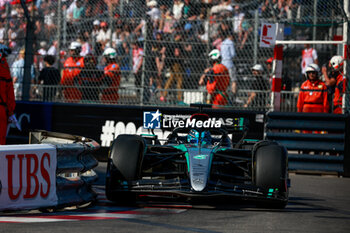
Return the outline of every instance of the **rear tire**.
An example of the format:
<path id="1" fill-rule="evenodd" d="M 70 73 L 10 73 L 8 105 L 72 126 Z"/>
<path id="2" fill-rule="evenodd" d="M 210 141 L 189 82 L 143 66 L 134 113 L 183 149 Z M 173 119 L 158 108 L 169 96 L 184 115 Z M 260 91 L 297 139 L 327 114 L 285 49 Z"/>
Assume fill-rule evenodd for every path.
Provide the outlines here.
<path id="1" fill-rule="evenodd" d="M 264 203 L 264 206 L 272 208 L 283 208 L 287 205 L 288 201 L 288 192 L 287 181 L 288 177 L 287 152 L 285 148 L 281 146 L 276 143 L 264 141 L 259 143 L 254 147 L 253 152 L 253 163 L 254 161 L 253 170 L 253 182 L 256 186 L 264 188 L 265 190 L 274 189 L 278 189 L 279 195 L 283 197 L 284 200 L 279 201 L 275 201 Z"/>
<path id="2" fill-rule="evenodd" d="M 142 137 L 135 135 L 119 135 L 114 141 L 111 147 L 108 161 L 106 183 L 106 193 L 107 199 L 122 205 L 128 205 L 135 204 L 136 200 L 136 194 L 130 191 L 131 182 L 139 177 L 142 163 L 143 155 L 145 148 L 145 143 Z"/>

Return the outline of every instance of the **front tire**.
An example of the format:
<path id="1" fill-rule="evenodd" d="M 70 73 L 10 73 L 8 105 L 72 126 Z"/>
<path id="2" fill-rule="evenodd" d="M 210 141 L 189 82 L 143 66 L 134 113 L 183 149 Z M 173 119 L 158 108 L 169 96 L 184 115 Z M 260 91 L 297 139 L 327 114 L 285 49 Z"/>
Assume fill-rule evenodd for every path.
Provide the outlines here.
<path id="1" fill-rule="evenodd" d="M 273 201 L 267 203 L 269 207 L 276 208 L 285 208 L 288 202 L 288 189 L 287 185 L 288 175 L 288 165 L 287 152 L 285 147 L 281 146 L 276 143 L 272 142 L 263 141 L 255 146 L 253 150 L 253 183 L 257 186 L 262 188 L 266 191 L 272 190 L 277 190 L 278 196 L 282 198 L 282 200 Z"/>
<path id="2" fill-rule="evenodd" d="M 143 138 L 139 136 L 135 135 L 119 135 L 114 141 L 110 149 L 107 169 L 106 184 L 106 193 L 107 199 L 122 205 L 126 205 L 135 204 L 136 200 L 136 194 L 130 191 L 131 182 L 139 177 L 140 173 L 144 150 L 145 150 L 145 143 Z"/>

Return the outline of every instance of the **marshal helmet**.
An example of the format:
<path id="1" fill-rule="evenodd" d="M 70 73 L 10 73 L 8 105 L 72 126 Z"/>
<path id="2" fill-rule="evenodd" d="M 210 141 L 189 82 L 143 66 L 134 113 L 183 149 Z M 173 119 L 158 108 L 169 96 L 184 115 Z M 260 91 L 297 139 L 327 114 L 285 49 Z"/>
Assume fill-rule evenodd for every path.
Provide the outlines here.
<path id="1" fill-rule="evenodd" d="M 103 53 L 103 57 L 104 56 L 110 59 L 115 59 L 117 57 L 117 53 L 115 49 L 113 48 L 106 48 Z"/>
<path id="2" fill-rule="evenodd" d="M 316 77 L 318 80 L 319 76 L 320 69 L 318 65 L 314 63 L 313 63 L 311 64 L 310 64 L 306 67 L 305 72 L 306 79 L 309 79 L 309 77 L 308 73 L 311 72 L 316 72 Z"/>
<path id="3" fill-rule="evenodd" d="M 333 56 L 330 61 L 330 63 L 332 67 L 335 71 L 337 71 L 341 70 L 344 64 L 344 58 L 342 56 L 336 55 L 337 56 Z"/>
<path id="4" fill-rule="evenodd" d="M 219 50 L 217 49 L 212 50 L 209 54 L 209 59 L 213 61 L 216 61 L 220 59 L 221 55 Z"/>
<path id="5" fill-rule="evenodd" d="M 82 47 L 81 43 L 77 41 L 73 41 L 73 43 L 72 41 L 69 47 L 69 50 L 71 50 L 75 51 L 75 54 L 78 55 L 80 54 Z"/>
<path id="6" fill-rule="evenodd" d="M 319 73 L 320 71 L 320 69 L 318 65 L 314 63 L 310 64 L 307 66 L 305 71 L 306 73 L 311 72 L 315 72 Z"/>

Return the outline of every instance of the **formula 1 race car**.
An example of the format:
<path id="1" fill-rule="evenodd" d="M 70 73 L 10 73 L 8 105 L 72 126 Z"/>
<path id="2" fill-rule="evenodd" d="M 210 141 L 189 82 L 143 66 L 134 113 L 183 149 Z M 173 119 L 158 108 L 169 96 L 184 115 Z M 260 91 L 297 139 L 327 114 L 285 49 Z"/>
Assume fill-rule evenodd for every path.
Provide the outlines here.
<path id="1" fill-rule="evenodd" d="M 226 128 L 200 127 L 208 116 L 204 114 L 193 114 L 189 121 L 202 121 L 202 124 L 191 124 L 195 127 L 175 128 L 163 142 L 157 139 L 156 135 L 119 135 L 114 141 L 110 148 L 107 168 L 106 183 L 106 195 L 108 199 L 120 204 L 132 204 L 142 197 L 151 197 L 182 198 L 188 201 L 197 200 L 206 200 L 211 198 L 248 200 L 266 207 L 277 208 L 284 208 L 288 201 L 288 165 L 287 152 L 285 148 L 272 141 L 262 141 L 244 140 L 246 129 L 244 125 L 236 125 L 233 130 L 241 130 L 243 137 L 238 141 L 233 143 Z"/>

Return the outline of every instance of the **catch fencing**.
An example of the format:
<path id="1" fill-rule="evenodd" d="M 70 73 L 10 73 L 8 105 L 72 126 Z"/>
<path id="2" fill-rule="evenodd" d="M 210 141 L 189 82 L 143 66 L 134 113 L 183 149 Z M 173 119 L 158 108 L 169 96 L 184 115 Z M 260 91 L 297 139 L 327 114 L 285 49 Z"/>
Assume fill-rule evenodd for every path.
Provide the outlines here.
<path id="1" fill-rule="evenodd" d="M 211 65 L 207 54 L 213 49 L 220 49 L 227 36 L 232 32 L 235 51 L 235 56 L 230 57 L 234 65 L 233 72 L 236 79 L 237 89 L 233 91 L 230 83 L 225 94 L 227 105 L 236 109 L 266 110 L 270 109 L 271 69 L 270 58 L 273 58 L 273 48 L 259 48 L 260 27 L 262 22 L 283 23 L 285 40 L 340 40 L 343 36 L 343 24 L 347 19 L 345 13 L 343 0 L 327 1 L 323 0 L 305 1 L 218 1 L 184 0 L 168 1 L 132 0 L 109 1 L 95 0 L 27 1 L 28 16 L 20 5 L 5 2 L 0 7 L 2 18 L 0 27 L 3 31 L 0 41 L 13 48 L 13 54 L 8 57 L 13 75 L 18 80 L 15 85 L 17 100 L 114 104 L 180 106 L 195 102 L 205 103 L 211 100 L 206 93 L 206 87 L 198 85 L 200 78 L 206 68 Z M 70 56 L 68 48 L 72 41 L 78 41 L 83 45 L 81 55 L 86 58 L 89 53 L 93 56 L 93 63 L 91 67 L 84 66 L 87 83 L 75 82 L 72 87 L 62 87 L 59 81 L 45 81 L 39 80 L 40 73 L 45 66 L 43 59 L 47 55 L 53 55 L 56 59 L 55 67 L 62 72 L 65 60 Z M 284 45 L 282 89 L 282 111 L 294 111 L 298 90 L 304 79 L 301 73 L 301 52 L 304 45 Z M 120 99 L 102 99 L 102 94 L 109 86 L 108 82 L 103 82 L 103 69 L 106 64 L 102 56 L 104 49 L 110 47 L 116 49 L 118 57 L 117 62 L 121 71 L 121 82 L 118 92 Z M 333 55 L 344 54 L 341 46 L 329 44 L 312 45 L 318 53 L 318 65 L 326 64 Z M 251 69 L 255 64 L 261 64 L 263 68 L 260 75 L 254 76 Z M 61 93 L 66 89 L 78 93 L 76 98 L 67 98 Z M 258 93 L 255 101 L 245 107 L 251 93 Z M 19 62 L 23 58 L 21 52 L 25 54 L 27 63 Z M 142 64 L 136 69 L 138 58 L 142 60 Z M 26 22 L 32 25 L 26 28 Z M 137 44 L 139 48 L 135 48 L 132 44 Z M 48 99 L 46 93 L 52 93 Z M 22 51 L 26 46 L 28 51 Z"/>

